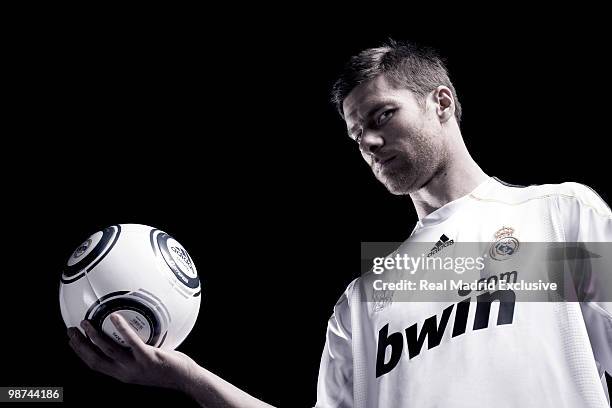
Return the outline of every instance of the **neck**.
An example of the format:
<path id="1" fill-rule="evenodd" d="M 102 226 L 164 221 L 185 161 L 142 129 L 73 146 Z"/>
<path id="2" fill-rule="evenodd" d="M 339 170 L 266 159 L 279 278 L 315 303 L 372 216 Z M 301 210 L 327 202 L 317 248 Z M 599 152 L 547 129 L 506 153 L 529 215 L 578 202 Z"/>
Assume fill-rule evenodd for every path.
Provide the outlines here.
<path id="1" fill-rule="evenodd" d="M 460 198 L 468 194 L 489 177 L 484 172 L 472 158 L 466 150 L 462 156 L 449 161 L 443 168 L 439 169 L 429 181 L 425 185 L 415 192 L 409 194 L 413 202 L 419 219 L 423 218 L 450 202 Z"/>

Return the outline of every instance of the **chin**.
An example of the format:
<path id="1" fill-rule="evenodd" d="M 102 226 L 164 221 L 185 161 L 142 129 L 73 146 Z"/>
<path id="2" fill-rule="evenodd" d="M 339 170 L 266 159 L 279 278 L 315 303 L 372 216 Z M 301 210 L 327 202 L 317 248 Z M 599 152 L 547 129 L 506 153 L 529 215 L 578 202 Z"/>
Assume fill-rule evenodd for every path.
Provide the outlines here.
<path id="1" fill-rule="evenodd" d="M 385 177 L 384 179 L 380 180 L 390 193 L 394 195 L 407 195 L 415 191 L 416 191 L 414 180 L 411 180 L 401 176 L 395 175 L 396 176 Z"/>
<path id="2" fill-rule="evenodd" d="M 417 190 L 417 183 L 420 174 L 417 169 L 401 158 L 399 158 L 387 168 L 377 168 L 374 172 L 376 177 L 386 188 L 392 195 L 407 195 Z"/>

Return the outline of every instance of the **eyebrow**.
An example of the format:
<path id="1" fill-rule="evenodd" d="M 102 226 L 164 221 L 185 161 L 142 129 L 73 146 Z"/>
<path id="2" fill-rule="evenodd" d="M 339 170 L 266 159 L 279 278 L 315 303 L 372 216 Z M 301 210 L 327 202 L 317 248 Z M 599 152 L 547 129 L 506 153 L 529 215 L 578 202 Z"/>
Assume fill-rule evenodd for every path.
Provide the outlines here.
<path id="1" fill-rule="evenodd" d="M 358 128 L 360 124 L 356 123 L 348 130 L 348 134 L 350 138 L 355 139 L 355 137 L 353 137 L 353 135 Z"/>
<path id="2" fill-rule="evenodd" d="M 376 112 L 385 105 L 392 104 L 396 102 L 391 99 L 381 99 L 379 100 L 375 100 L 368 109 L 366 116 L 365 114 L 366 121 Z M 361 123 L 357 121 L 348 131 L 348 132 L 350 138 Z"/>

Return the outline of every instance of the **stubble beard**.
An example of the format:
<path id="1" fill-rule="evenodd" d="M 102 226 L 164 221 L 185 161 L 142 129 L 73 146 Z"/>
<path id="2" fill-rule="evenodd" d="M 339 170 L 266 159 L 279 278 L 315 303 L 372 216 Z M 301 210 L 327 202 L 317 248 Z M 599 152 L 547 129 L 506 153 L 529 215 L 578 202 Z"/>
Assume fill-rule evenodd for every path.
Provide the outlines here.
<path id="1" fill-rule="evenodd" d="M 410 167 L 410 165 L 404 157 L 398 157 L 394 160 L 402 162 L 394 163 L 393 169 L 378 169 L 375 173 L 377 178 L 387 189 L 391 194 L 398 195 L 406 195 L 417 190 L 416 186 L 415 169 Z"/>
<path id="2" fill-rule="evenodd" d="M 395 195 L 407 195 L 417 191 L 430 181 L 433 176 L 437 173 L 440 163 L 444 162 L 445 153 L 441 150 L 441 146 L 435 146 L 428 139 L 423 139 L 418 151 L 412 154 L 407 153 L 399 154 L 389 168 L 381 168 L 375 169 L 375 174 L 378 179 L 387 189 L 391 193 Z"/>

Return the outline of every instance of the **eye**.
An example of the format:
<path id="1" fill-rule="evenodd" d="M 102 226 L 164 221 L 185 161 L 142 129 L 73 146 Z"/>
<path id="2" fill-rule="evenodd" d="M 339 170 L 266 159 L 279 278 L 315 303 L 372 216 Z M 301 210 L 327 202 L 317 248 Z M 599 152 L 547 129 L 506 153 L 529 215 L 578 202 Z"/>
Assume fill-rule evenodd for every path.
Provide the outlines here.
<path id="1" fill-rule="evenodd" d="M 377 117 L 376 121 L 376 125 L 379 126 L 383 125 L 387 121 L 392 117 L 395 111 L 395 109 L 389 109 L 384 111 Z"/>

